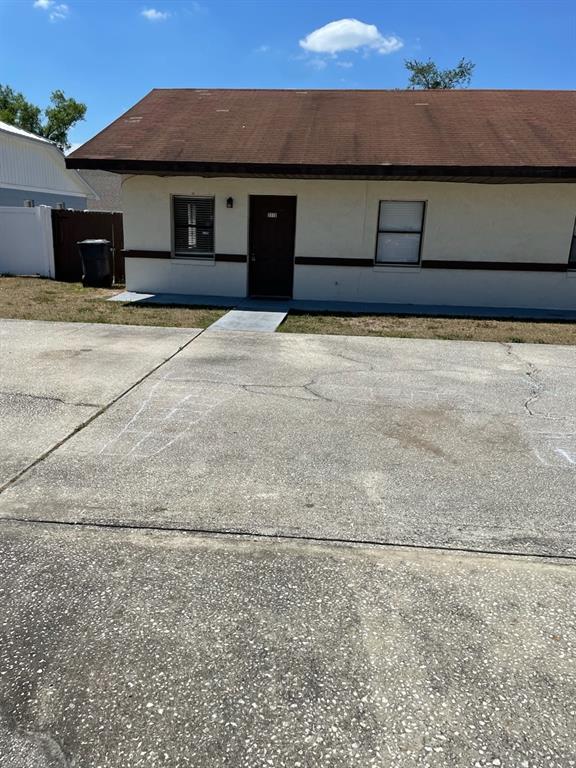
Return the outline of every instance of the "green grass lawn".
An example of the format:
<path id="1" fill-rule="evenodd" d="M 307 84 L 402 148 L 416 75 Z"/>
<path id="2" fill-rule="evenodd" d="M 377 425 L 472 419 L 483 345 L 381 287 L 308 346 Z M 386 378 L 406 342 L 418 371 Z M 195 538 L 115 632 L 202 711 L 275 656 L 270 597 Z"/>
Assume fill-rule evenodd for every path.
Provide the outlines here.
<path id="1" fill-rule="evenodd" d="M 291 312 L 279 329 L 283 333 L 333 334 L 340 335 L 372 336 L 507 342 L 543 343 L 571 345 L 576 343 L 576 322 L 543 322 L 490 319 L 424 317 L 381 315 L 308 314 Z"/>
<path id="2" fill-rule="evenodd" d="M 205 328 L 229 310 L 222 308 L 145 306 L 131 303 L 110 302 L 103 300 L 120 292 L 121 286 L 109 289 L 85 288 L 80 283 L 66 283 L 31 277 L 0 277 L 0 317 L 19 319 L 163 326 Z M 417 317 L 383 315 L 319 314 L 291 312 L 278 330 L 283 333 L 298 333 L 396 337 L 563 344 L 576 344 L 576 322 L 545 322 L 459 318 Z"/>
<path id="3" fill-rule="evenodd" d="M 67 283 L 32 277 L 0 277 L 0 317 L 16 319 L 139 325 L 205 328 L 224 314 L 227 309 L 197 307 L 193 308 L 146 306 L 105 301 L 105 299 L 120 292 L 121 286 L 110 289 L 85 288 L 79 283 Z"/>

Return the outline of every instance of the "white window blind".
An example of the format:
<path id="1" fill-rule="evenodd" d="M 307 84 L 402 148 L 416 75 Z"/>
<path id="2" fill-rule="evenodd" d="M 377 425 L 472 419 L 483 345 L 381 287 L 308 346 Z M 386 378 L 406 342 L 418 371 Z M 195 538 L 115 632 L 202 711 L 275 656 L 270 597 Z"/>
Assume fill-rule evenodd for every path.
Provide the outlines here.
<path id="1" fill-rule="evenodd" d="M 377 257 L 377 261 L 381 262 L 404 263 L 418 263 L 419 259 L 420 238 L 420 234 L 411 234 L 379 233 L 378 240 Z"/>
<path id="2" fill-rule="evenodd" d="M 376 263 L 403 264 L 418 264 L 420 259 L 420 248 L 425 204 L 421 201 L 383 201 L 380 203 L 376 257 Z"/>
<path id="3" fill-rule="evenodd" d="M 200 257 L 214 255 L 214 198 L 206 197 L 173 197 L 173 206 L 174 253 L 179 256 Z"/>

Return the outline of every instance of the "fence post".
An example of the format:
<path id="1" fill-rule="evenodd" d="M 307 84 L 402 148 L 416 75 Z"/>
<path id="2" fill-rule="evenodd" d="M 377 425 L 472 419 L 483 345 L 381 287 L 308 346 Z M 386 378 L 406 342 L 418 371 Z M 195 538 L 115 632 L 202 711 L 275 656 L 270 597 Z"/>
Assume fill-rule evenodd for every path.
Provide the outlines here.
<path id="1" fill-rule="evenodd" d="M 55 275 L 54 250 L 53 242 L 52 219 L 52 209 L 48 206 L 41 205 L 35 208 L 35 211 L 42 234 L 43 251 L 46 276 L 54 279 Z"/>

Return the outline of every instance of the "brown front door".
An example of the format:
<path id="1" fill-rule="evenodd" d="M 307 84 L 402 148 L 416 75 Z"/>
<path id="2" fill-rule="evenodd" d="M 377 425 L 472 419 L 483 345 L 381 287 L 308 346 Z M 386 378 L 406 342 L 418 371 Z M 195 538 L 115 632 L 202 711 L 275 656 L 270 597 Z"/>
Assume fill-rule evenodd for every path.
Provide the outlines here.
<path id="1" fill-rule="evenodd" d="M 250 197 L 249 234 L 249 292 L 251 296 L 291 298 L 293 286 L 296 197 L 256 195 Z"/>

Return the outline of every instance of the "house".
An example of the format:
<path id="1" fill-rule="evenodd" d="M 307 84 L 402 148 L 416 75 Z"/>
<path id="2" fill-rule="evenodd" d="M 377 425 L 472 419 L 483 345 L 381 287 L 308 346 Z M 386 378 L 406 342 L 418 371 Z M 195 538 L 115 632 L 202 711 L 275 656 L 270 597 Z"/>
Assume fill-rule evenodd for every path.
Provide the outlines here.
<path id="1" fill-rule="evenodd" d="M 135 106 L 66 159 L 69 168 L 107 170 L 121 175 L 125 233 L 127 288 L 134 291 L 210 295 L 245 296 L 480 307 L 576 309 L 576 91 L 437 90 L 433 91 L 154 89 Z"/>
<path id="2" fill-rule="evenodd" d="M 111 173 L 106 171 L 85 169 L 78 172 L 82 178 L 96 193 L 97 197 L 88 200 L 87 206 L 88 210 L 118 212 L 122 212 L 121 193 L 122 178 L 119 174 Z"/>
<path id="3" fill-rule="evenodd" d="M 38 205 L 57 206 L 85 210 L 88 199 L 96 199 L 97 195 L 75 170 L 67 170 L 64 155 L 54 143 L 6 123 L 0 121 L 0 206 L 20 207 L 24 205 Z"/>

